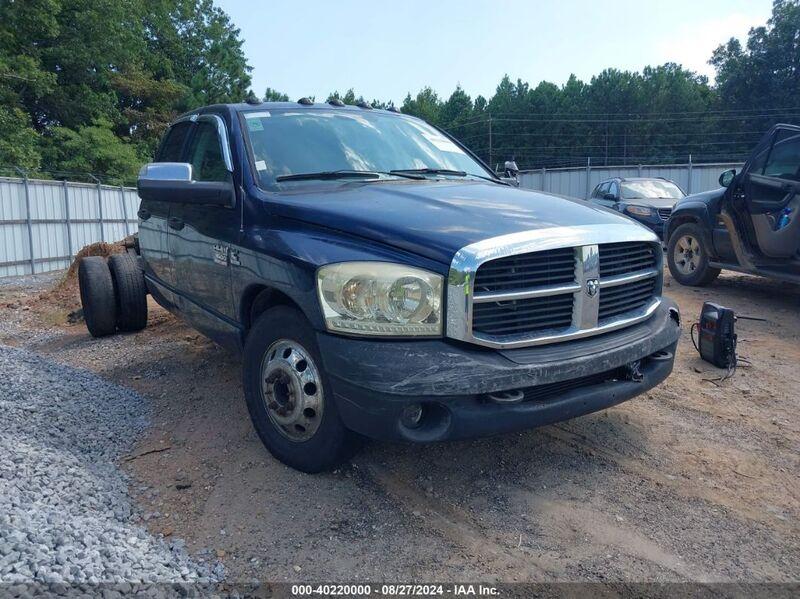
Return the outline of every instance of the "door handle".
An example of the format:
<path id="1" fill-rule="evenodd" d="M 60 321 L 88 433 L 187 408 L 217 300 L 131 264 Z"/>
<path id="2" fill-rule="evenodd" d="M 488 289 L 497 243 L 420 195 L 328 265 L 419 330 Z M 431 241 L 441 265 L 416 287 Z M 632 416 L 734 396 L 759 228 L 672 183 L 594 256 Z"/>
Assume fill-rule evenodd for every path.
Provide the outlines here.
<path id="1" fill-rule="evenodd" d="M 148 220 L 151 216 L 151 212 L 144 208 L 140 208 L 137 213 L 138 217 L 142 220 Z"/>
<path id="2" fill-rule="evenodd" d="M 175 217 L 169 217 L 168 220 L 168 226 L 175 230 L 180 230 L 184 228 L 185 224 L 182 218 Z"/>

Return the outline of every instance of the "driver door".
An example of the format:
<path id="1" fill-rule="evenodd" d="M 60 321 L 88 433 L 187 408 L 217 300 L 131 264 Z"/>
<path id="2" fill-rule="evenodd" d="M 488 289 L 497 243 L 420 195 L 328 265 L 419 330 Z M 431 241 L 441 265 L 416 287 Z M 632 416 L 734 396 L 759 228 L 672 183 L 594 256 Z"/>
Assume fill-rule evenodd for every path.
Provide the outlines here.
<path id="1" fill-rule="evenodd" d="M 744 204 L 751 221 L 759 249 L 763 255 L 772 258 L 789 258 L 795 256 L 800 248 L 800 127 L 783 126 L 775 129 L 768 144 L 759 148 L 743 179 Z M 788 219 L 783 215 L 788 212 Z"/>
<path id="2" fill-rule="evenodd" d="M 238 241 L 240 225 L 240 212 L 233 207 L 188 202 L 174 203 L 169 220 L 171 253 L 175 266 L 177 288 L 181 296 L 181 309 L 186 319 L 196 328 L 218 342 L 225 344 L 225 339 L 235 334 L 235 311 L 231 287 L 231 245 Z M 205 114 L 196 119 L 185 151 L 186 161 L 192 164 L 194 181 L 217 182 L 232 182 L 232 166 L 227 149 L 228 139 L 226 126 L 219 115 Z"/>

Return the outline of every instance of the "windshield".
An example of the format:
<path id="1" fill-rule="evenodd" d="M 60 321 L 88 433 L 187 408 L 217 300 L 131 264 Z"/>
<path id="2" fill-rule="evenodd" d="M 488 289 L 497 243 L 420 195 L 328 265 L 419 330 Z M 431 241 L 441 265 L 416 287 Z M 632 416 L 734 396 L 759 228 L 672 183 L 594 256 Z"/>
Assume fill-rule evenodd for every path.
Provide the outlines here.
<path id="1" fill-rule="evenodd" d="M 630 181 L 621 183 L 621 199 L 680 199 L 685 196 L 678 186 L 669 181 L 654 179 L 652 180 Z"/>
<path id="2" fill-rule="evenodd" d="M 463 176 L 491 177 L 491 173 L 440 132 L 422 121 L 404 116 L 379 112 L 336 110 L 289 110 L 255 111 L 243 113 L 260 187 L 268 189 L 282 189 L 306 179 L 292 178 L 287 176 L 314 173 L 330 173 L 336 171 L 366 171 L 382 173 L 381 177 L 400 178 L 389 171 L 429 169 L 452 171 Z M 448 173 L 437 173 L 430 171 L 425 176 L 446 177 Z"/>

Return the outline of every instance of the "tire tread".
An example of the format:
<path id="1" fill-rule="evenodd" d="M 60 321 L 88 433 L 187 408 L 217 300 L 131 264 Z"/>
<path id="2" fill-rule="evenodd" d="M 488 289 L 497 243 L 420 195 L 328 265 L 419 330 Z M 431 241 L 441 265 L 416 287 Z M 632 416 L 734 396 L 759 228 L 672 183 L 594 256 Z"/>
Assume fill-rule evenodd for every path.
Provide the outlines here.
<path id="1" fill-rule="evenodd" d="M 78 271 L 79 287 L 84 319 L 89 333 L 94 337 L 101 337 L 113 334 L 116 330 L 116 321 L 117 311 L 114 285 L 110 270 L 104 258 L 97 256 L 83 257 L 79 264 Z"/>
<path id="2" fill-rule="evenodd" d="M 147 292 L 143 272 L 134 256 L 128 252 L 112 255 L 109 259 L 109 266 L 115 286 L 117 306 L 117 314 L 116 323 L 119 330 L 129 332 L 142 330 L 146 327 L 148 314 L 147 307 Z"/>

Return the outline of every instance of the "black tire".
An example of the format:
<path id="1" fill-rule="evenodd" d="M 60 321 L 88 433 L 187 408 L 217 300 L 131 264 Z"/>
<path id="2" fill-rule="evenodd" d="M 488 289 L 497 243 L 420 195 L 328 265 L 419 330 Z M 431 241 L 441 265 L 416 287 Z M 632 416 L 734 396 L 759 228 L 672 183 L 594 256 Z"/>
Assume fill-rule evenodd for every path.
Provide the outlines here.
<path id="1" fill-rule="evenodd" d="M 147 325 L 147 291 L 143 273 L 135 256 L 127 252 L 113 255 L 108 259 L 108 264 L 114 284 L 116 301 L 116 325 L 119 330 L 127 332 L 142 330 Z"/>
<path id="2" fill-rule="evenodd" d="M 706 239 L 700 226 L 695 223 L 686 223 L 677 227 L 672 233 L 668 241 L 667 254 L 668 267 L 673 278 L 681 284 L 689 286 L 704 286 L 713 282 L 719 276 L 721 269 L 710 267 L 709 262 L 711 254 L 705 240 Z M 690 247 L 695 249 L 686 251 Z"/>
<path id="3" fill-rule="evenodd" d="M 249 334 L 244 348 L 243 365 L 243 383 L 246 402 L 254 426 L 263 443 L 273 456 L 288 466 L 306 473 L 315 473 L 333 469 L 351 456 L 359 446 L 359 437 L 345 428 L 339 416 L 328 379 L 323 367 L 313 330 L 302 313 L 291 307 L 279 306 L 269 310 L 259 317 Z M 306 414 L 309 409 L 313 418 L 301 421 L 305 425 L 296 430 L 292 429 L 294 415 Z M 308 383 L 297 385 L 303 375 L 315 382 L 313 395 L 306 394 Z M 287 376 L 288 383 L 281 380 L 267 386 L 268 391 L 262 390 L 262 381 Z M 284 417 L 279 411 L 285 407 L 289 424 L 280 425 L 275 419 Z M 278 385 L 283 385 L 287 399 L 278 404 Z M 301 409 L 308 398 L 313 396 L 314 408 Z M 283 369 L 295 369 L 285 376 Z M 283 358 L 274 356 L 279 350 Z M 294 433 L 301 438 L 290 438 Z"/>
<path id="4" fill-rule="evenodd" d="M 79 288 L 85 323 L 90 334 L 94 337 L 101 337 L 113 334 L 116 329 L 116 317 L 117 311 L 113 280 L 108 266 L 104 258 L 96 256 L 82 258 L 79 264 L 78 271 Z"/>

